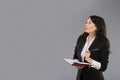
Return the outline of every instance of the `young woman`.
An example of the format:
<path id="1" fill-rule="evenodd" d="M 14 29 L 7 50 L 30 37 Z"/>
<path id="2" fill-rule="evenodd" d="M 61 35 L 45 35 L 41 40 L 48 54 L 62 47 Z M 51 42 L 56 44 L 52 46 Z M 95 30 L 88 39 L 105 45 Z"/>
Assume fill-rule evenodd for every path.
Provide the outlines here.
<path id="1" fill-rule="evenodd" d="M 104 80 L 104 78 L 102 72 L 106 70 L 108 64 L 108 60 L 110 51 L 109 48 L 110 46 L 108 38 L 106 36 L 106 25 L 104 19 L 102 17 L 94 15 L 93 15 L 89 17 L 86 23 L 85 28 L 85 32 L 81 35 L 80 36 L 77 41 L 77 43 L 75 48 L 75 52 L 73 57 L 74 59 L 78 59 L 79 61 L 86 62 L 90 63 L 90 66 L 81 65 L 77 66 L 76 66 L 78 70 L 78 71 L 77 75 L 76 80 Z"/>

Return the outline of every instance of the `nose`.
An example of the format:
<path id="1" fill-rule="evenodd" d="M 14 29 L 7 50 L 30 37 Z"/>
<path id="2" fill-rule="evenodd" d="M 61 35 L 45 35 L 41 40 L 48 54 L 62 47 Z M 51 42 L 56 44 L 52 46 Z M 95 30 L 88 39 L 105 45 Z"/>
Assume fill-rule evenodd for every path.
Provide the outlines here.
<path id="1" fill-rule="evenodd" d="M 86 23 L 85 26 L 86 28 L 88 25 L 88 23 Z"/>

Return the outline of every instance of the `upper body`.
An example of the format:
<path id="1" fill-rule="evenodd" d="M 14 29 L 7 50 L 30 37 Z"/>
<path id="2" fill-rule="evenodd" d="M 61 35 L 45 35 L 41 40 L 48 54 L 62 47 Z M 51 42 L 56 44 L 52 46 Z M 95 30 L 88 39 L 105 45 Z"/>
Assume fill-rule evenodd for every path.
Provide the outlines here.
<path id="1" fill-rule="evenodd" d="M 96 37 L 92 43 L 89 47 L 88 49 L 90 53 L 90 57 L 89 55 L 90 59 L 91 59 L 100 63 L 100 65 L 101 65 L 99 69 L 96 70 L 105 71 L 106 70 L 108 63 L 109 54 L 109 50 L 107 48 L 107 44 L 106 40 L 103 39 L 103 40 Z M 87 36 L 86 36 L 82 38 L 79 37 L 75 48 L 75 53 L 73 57 L 75 59 L 79 59 L 77 60 L 82 61 L 82 58 L 80 53 L 81 53 L 84 46 L 85 45 Z M 91 64 L 92 64 L 92 60 L 91 63 L 89 61 L 85 60 L 86 61 L 90 63 Z"/>

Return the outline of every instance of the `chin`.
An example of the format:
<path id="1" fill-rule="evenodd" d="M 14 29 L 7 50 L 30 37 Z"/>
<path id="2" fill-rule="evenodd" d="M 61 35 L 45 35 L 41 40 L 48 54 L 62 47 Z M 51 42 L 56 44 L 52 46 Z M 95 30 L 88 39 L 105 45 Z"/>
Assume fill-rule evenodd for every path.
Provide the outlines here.
<path id="1" fill-rule="evenodd" d="M 89 31 L 85 30 L 86 33 L 89 33 L 87 32 Z"/>

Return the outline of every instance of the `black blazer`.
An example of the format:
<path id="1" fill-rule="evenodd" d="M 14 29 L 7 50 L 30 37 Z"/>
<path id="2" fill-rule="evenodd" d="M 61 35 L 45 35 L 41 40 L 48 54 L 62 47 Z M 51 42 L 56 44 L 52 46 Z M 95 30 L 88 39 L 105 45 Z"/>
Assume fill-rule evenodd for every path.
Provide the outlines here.
<path id="1" fill-rule="evenodd" d="M 81 69 L 78 70 L 77 79 L 75 80 L 104 80 L 104 78 L 102 74 L 102 71 L 105 71 L 107 67 L 108 63 L 109 51 L 107 47 L 107 43 L 106 40 L 102 39 L 101 40 L 97 38 L 95 38 L 95 39 L 89 48 L 89 49 L 91 53 L 90 57 L 94 60 L 95 60 L 101 63 L 101 68 L 98 70 L 94 68 L 90 67 L 85 67 Z M 87 35 L 86 37 L 80 38 L 79 37 L 75 48 L 75 52 L 73 58 L 74 59 L 79 59 L 77 60 L 82 61 L 81 58 L 81 56 L 80 55 L 86 41 Z"/>

